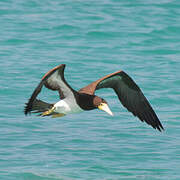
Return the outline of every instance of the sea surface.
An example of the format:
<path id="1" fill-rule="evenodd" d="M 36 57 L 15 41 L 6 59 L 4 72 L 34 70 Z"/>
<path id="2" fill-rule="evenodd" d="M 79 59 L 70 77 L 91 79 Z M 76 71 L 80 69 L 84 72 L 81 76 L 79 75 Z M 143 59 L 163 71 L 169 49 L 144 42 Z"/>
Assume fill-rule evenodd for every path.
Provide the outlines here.
<path id="1" fill-rule="evenodd" d="M 55 0 L 0 0 L 0 7 L 0 132 L 0 180 L 120 180 L 124 179 L 163 180 L 180 180 L 180 0 L 146 0 L 102 0 L 67 0 L 63 1 Z M 140 87 L 157 114 L 166 131 L 159 132 L 135 117 L 122 106 L 112 89 L 104 89 L 97 91 L 97 95 L 105 98 L 114 114 L 113 118 L 100 110 L 95 110 L 53 119 L 49 117 L 25 116 L 23 112 L 25 104 L 45 73 L 59 64 L 66 64 L 65 77 L 71 86 L 77 90 L 97 79 L 115 71 L 123 70 L 131 76 Z M 59 98 L 57 92 L 52 92 L 44 88 L 39 97 L 48 102 L 56 102 Z"/>

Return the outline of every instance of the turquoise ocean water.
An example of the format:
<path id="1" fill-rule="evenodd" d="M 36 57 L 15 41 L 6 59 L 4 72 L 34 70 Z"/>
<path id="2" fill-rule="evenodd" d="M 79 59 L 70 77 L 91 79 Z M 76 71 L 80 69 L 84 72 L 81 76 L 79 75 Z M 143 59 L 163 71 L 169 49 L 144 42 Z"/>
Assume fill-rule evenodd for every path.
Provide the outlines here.
<path id="1" fill-rule="evenodd" d="M 162 0 L 156 1 L 150 0 L 146 1 L 140 0 L 127 1 L 109 0 L 100 1 L 96 0 L 87 1 L 79 0 L 55 1 L 47 0 L 42 1 L 38 0 L 1 0 L 0 5 L 0 60 L 1 64 L 0 75 L 0 179 L 7 180 L 91 180 L 145 179 L 149 180 L 180 179 L 180 53 L 180 0 Z M 121 105 L 112 90 L 101 90 L 96 93 L 106 99 L 115 116 L 111 117 L 107 114 L 96 110 L 54 119 L 48 117 L 42 118 L 34 116 L 24 116 L 23 111 L 24 106 L 40 79 L 48 70 L 62 63 L 67 64 L 64 76 L 74 89 L 78 89 L 103 76 L 121 69 L 128 73 L 139 85 L 157 113 L 166 131 L 161 133 L 153 129 L 133 116 Z M 59 94 L 44 89 L 40 97 L 49 102 L 56 102 Z"/>

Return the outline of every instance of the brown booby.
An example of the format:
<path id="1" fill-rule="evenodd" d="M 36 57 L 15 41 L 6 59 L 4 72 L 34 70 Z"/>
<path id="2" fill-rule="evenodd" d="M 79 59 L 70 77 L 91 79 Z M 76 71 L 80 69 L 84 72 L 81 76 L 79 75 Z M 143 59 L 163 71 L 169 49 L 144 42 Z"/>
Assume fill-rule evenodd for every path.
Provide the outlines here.
<path id="1" fill-rule="evenodd" d="M 57 66 L 46 73 L 43 77 L 41 81 L 34 91 L 31 97 L 25 107 L 24 111 L 25 115 L 32 112 L 37 113 L 41 116 L 45 116 L 60 117 L 72 113 L 76 113 L 78 112 L 92 110 L 97 108 L 106 112 L 111 115 L 114 115 L 109 108 L 107 103 L 104 99 L 99 97 L 95 95 L 95 91 L 104 88 L 112 88 L 115 92 L 123 105 L 129 111 L 135 116 L 136 116 L 142 121 L 144 121 L 155 129 L 158 129 L 159 131 L 164 130 L 162 125 L 150 104 L 138 86 L 132 79 L 132 78 L 123 71 L 118 71 L 114 73 L 107 75 L 93 82 L 87 86 L 82 88 L 78 91 L 74 90 L 65 80 L 64 75 L 65 64 L 60 64 L 62 65 Z M 45 102 L 36 98 L 40 92 L 43 86 L 51 90 L 59 92 L 60 99 L 57 103 L 51 104 Z"/>

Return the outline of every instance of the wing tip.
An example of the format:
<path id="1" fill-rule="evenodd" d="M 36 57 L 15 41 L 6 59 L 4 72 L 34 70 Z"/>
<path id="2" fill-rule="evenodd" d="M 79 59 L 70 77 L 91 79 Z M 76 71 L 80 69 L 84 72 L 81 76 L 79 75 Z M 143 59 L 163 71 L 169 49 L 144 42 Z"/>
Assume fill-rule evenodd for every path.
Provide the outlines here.
<path id="1" fill-rule="evenodd" d="M 155 129 L 159 130 L 161 132 L 165 131 L 165 130 L 161 123 L 160 124 L 160 120 L 158 124 L 155 128 Z"/>
<path id="2" fill-rule="evenodd" d="M 30 99 L 26 104 L 25 102 L 24 113 L 26 116 L 31 114 L 32 106 Z"/>
<path id="3" fill-rule="evenodd" d="M 153 110 L 153 114 L 150 113 L 148 117 L 143 114 L 145 113 L 140 114 L 140 113 L 137 114 L 133 113 L 133 115 L 137 117 L 143 122 L 145 122 L 153 128 L 161 132 L 165 130 L 159 119 Z"/>
<path id="4" fill-rule="evenodd" d="M 152 113 L 155 115 L 151 116 L 151 117 L 153 121 L 152 120 L 150 125 L 154 128 L 161 132 L 165 130 L 159 119 L 155 113 L 156 112 Z M 146 122 L 147 122 L 147 121 L 146 120 Z"/>
<path id="5" fill-rule="evenodd" d="M 28 114 L 30 114 L 30 110 L 27 103 L 25 103 L 24 112 L 24 113 L 27 117 Z"/>
<path id="6" fill-rule="evenodd" d="M 152 120 L 154 121 L 150 123 L 148 122 L 146 121 L 148 120 L 144 120 L 145 122 L 152 126 L 152 127 L 160 132 L 163 132 L 165 130 L 161 123 L 159 119 L 158 118 L 154 120 Z"/>
<path id="7" fill-rule="evenodd" d="M 160 121 L 158 117 L 155 119 L 152 120 L 154 121 L 150 121 L 148 120 L 147 122 L 147 119 L 143 119 L 143 121 L 144 121 L 155 129 L 156 129 L 161 132 L 165 130 Z"/>

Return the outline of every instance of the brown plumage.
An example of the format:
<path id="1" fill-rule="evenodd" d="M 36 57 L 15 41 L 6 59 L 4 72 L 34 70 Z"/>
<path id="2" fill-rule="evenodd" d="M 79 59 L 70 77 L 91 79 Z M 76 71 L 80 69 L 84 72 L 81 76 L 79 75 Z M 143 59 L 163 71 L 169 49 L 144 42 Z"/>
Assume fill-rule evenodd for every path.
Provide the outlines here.
<path id="1" fill-rule="evenodd" d="M 25 108 L 25 115 L 32 111 L 39 112 L 47 111 L 47 106 L 52 106 L 56 107 L 57 105 L 48 104 L 48 103 L 44 104 L 40 101 L 36 99 L 37 96 L 40 92 L 43 86 L 55 91 L 58 91 L 61 99 L 68 102 L 70 106 L 74 107 L 75 103 L 81 110 L 90 110 L 98 108 L 104 110 L 99 107 L 105 103 L 107 106 L 107 102 L 103 99 L 95 95 L 95 91 L 104 88 L 111 88 L 114 90 L 123 106 L 135 116 L 137 116 L 140 120 L 145 122 L 150 125 L 154 128 L 160 131 L 164 129 L 162 125 L 150 104 L 138 86 L 132 79 L 131 77 L 127 75 L 124 71 L 118 71 L 103 77 L 98 80 L 93 82 L 87 86 L 77 91 L 71 88 L 71 87 L 66 81 L 64 77 L 64 73 L 65 63 L 54 68 L 44 75 L 41 81 L 37 87 L 34 91 L 30 99 Z M 111 111 L 106 109 L 105 111 L 112 115 Z M 53 112 L 59 113 L 63 113 L 57 110 Z M 42 103 L 38 107 L 38 101 Z M 70 112 L 63 112 L 64 114 L 68 114 Z M 73 103 L 70 101 L 74 100 Z M 73 108 L 70 110 L 73 111 Z"/>

